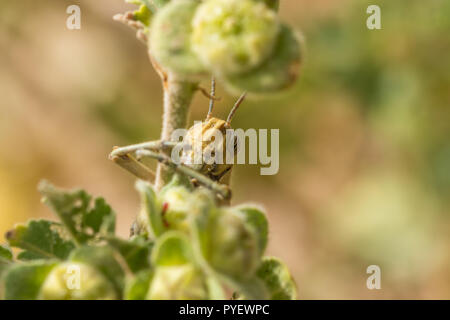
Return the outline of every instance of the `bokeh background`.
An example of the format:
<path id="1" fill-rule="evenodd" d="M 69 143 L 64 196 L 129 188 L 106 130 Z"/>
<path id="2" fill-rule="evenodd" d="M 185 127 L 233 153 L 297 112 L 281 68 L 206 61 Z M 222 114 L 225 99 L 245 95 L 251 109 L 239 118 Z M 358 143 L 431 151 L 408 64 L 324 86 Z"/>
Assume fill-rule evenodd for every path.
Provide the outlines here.
<path id="1" fill-rule="evenodd" d="M 300 80 L 293 89 L 275 96 L 245 102 L 234 121 L 234 126 L 245 128 L 280 128 L 280 173 L 275 176 L 259 176 L 259 166 L 237 166 L 233 177 L 234 203 L 249 201 L 262 203 L 267 209 L 271 226 L 269 252 L 285 260 L 298 284 L 301 299 L 407 299 L 450 298 L 450 0 L 375 0 L 281 0 L 281 17 L 302 31 L 305 41 L 305 57 Z M 41 203 L 35 186 L 42 177 L 64 187 L 81 187 L 96 195 L 103 195 L 118 213 L 118 231 L 125 238 L 139 205 L 133 178 L 106 158 L 112 146 L 130 144 L 159 137 L 163 98 L 159 79 L 149 64 L 145 47 L 135 39 L 133 31 L 110 18 L 133 7 L 120 0 L 51 1 L 47 0 L 0 1 L 0 234 L 26 219 L 53 216 Z M 66 30 L 66 7 L 78 3 L 82 11 L 81 31 Z M 370 3 L 381 6 L 382 30 L 368 30 L 366 8 Z M 366 268 L 373 264 L 382 267 L 381 290 L 368 290 Z M 205 117 L 207 100 L 198 94 L 191 113 L 191 121 Z M 225 116 L 235 99 L 219 88 L 219 95 L 223 97 L 216 109 L 217 116 Z"/>

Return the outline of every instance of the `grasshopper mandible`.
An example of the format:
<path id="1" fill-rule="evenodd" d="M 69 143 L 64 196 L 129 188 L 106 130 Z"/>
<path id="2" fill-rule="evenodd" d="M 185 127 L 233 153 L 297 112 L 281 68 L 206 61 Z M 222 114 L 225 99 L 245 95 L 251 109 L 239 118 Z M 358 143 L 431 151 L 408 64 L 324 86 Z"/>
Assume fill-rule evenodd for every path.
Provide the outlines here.
<path id="1" fill-rule="evenodd" d="M 218 197 L 225 201 L 231 200 L 231 191 L 229 186 L 221 181 L 224 176 L 232 170 L 233 163 L 218 163 L 214 161 L 207 161 L 199 164 L 194 161 L 196 151 L 194 147 L 197 137 L 202 137 L 200 144 L 202 148 L 202 159 L 204 150 L 208 150 L 210 154 L 215 155 L 211 148 L 218 149 L 218 148 L 225 152 L 228 145 L 225 137 L 227 137 L 226 131 L 231 128 L 231 121 L 235 113 L 245 98 L 246 93 L 243 93 L 232 108 L 226 120 L 219 119 L 212 116 L 212 112 L 215 100 L 215 82 L 213 78 L 211 88 L 209 110 L 205 120 L 193 126 L 188 130 L 183 142 L 167 141 L 158 140 L 141 143 L 123 147 L 115 147 L 109 156 L 114 162 L 140 179 L 148 181 L 154 180 L 155 175 L 146 163 L 146 159 L 155 159 L 161 163 L 171 168 L 176 172 L 183 174 L 190 178 L 194 185 L 202 185 L 210 189 L 217 194 Z M 180 163 L 174 162 L 166 153 L 181 143 L 187 143 L 188 147 L 183 149 Z M 222 135 L 223 139 L 220 143 L 216 143 L 212 138 L 217 131 Z M 235 155 L 238 147 L 238 142 L 233 135 L 233 155 Z"/>

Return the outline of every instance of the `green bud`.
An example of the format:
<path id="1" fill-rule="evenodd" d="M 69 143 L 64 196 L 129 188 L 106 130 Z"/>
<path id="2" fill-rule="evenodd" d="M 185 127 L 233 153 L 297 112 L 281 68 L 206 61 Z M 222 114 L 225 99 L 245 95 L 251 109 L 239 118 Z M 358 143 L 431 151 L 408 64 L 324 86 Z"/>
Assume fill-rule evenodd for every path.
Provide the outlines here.
<path id="1" fill-rule="evenodd" d="M 261 66 L 244 74 L 230 76 L 226 79 L 228 87 L 233 91 L 240 92 L 244 90 L 254 93 L 260 93 L 271 92 L 281 90 L 290 86 L 294 83 L 298 76 L 301 59 L 301 51 L 299 38 L 293 30 L 286 26 L 283 26 L 280 33 L 273 55 L 266 60 Z"/>
<path id="2" fill-rule="evenodd" d="M 231 210 L 222 210 L 217 215 L 209 229 L 209 236 L 210 246 L 208 251 L 210 256 L 206 258 L 214 269 L 224 274 L 229 275 L 235 278 L 248 278 L 253 275 L 259 264 L 260 257 L 260 253 L 258 241 L 259 240 L 254 230 L 245 223 L 243 219 Z"/>
<path id="3" fill-rule="evenodd" d="M 184 231 L 188 230 L 189 226 L 189 202 L 191 194 L 186 188 L 181 186 L 173 187 L 168 189 L 161 195 L 160 200 L 162 204 L 162 208 L 163 212 L 162 217 L 164 222 L 168 228 L 176 230 Z"/>
<path id="4" fill-rule="evenodd" d="M 183 186 L 176 186 L 165 189 L 161 193 L 159 199 L 163 211 L 162 216 L 164 222 L 167 228 L 173 230 L 177 230 L 185 232 L 190 232 L 191 224 L 193 219 L 204 210 L 207 211 L 214 207 L 214 203 L 213 196 L 209 190 L 203 188 L 199 188 L 194 191 L 192 191 Z"/>
<path id="5" fill-rule="evenodd" d="M 273 51 L 280 28 L 280 24 L 275 12 L 267 7 L 264 3 L 251 0 L 211 0 L 201 3 L 194 17 L 192 38 L 193 48 L 204 64 L 216 73 L 223 75 L 240 73 L 248 71 L 261 64 Z"/>
<path id="6" fill-rule="evenodd" d="M 153 300 L 202 300 L 207 299 L 208 294 L 207 287 L 203 280 L 204 278 L 200 272 L 196 268 L 190 264 L 182 264 L 184 265 L 170 266 L 165 266 L 157 267 L 146 299 Z"/>
<path id="7" fill-rule="evenodd" d="M 203 66 L 196 54 L 192 53 L 191 46 L 192 20 L 198 6 L 199 2 L 194 0 L 179 0 L 170 2 L 159 10 L 156 14 L 150 28 L 150 34 L 149 43 L 150 51 L 157 62 L 161 64 L 164 69 L 183 74 L 198 74 L 205 71 Z"/>
<path id="8" fill-rule="evenodd" d="M 81 263 L 63 263 L 53 268 L 43 284 L 39 295 L 39 299 L 44 300 L 109 300 L 118 299 L 114 286 L 96 269 L 88 265 Z"/>

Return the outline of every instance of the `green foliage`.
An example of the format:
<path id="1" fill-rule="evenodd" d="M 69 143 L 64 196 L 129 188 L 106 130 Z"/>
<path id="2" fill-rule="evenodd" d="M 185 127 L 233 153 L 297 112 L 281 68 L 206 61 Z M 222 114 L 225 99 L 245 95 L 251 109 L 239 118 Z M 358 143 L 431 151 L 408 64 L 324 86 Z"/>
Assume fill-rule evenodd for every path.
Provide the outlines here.
<path id="1" fill-rule="evenodd" d="M 65 239 L 61 225 L 47 220 L 33 220 L 24 225 L 18 225 L 6 234 L 6 238 L 11 246 L 22 249 L 24 250 L 18 254 L 18 259 L 23 260 L 46 259 L 48 258 L 65 260 L 68 257 L 70 253 L 75 247 L 75 245 L 72 241 Z"/>
<path id="2" fill-rule="evenodd" d="M 5 245 L 0 245 L 0 263 L 7 263 L 11 261 L 13 257 L 13 255 L 11 249 Z"/>
<path id="3" fill-rule="evenodd" d="M 261 259 L 267 244 L 268 226 L 264 211 L 253 205 L 242 205 L 235 207 L 223 207 L 217 204 L 214 195 L 208 189 L 198 188 L 194 190 L 183 187 L 179 179 L 175 179 L 157 194 L 148 183 L 142 182 L 137 183 L 142 199 L 142 211 L 147 218 L 141 220 L 141 233 L 126 240 L 118 238 L 112 233 L 114 213 L 104 201 L 97 201 L 93 208 L 89 209 L 90 196 L 84 191 L 64 191 L 46 183 L 40 185 L 45 201 L 65 224 L 42 220 L 33 220 L 24 225 L 19 225 L 6 234 L 10 246 L 22 249 L 17 256 L 22 262 L 14 262 L 11 250 L 5 246 L 0 247 L 0 268 L 5 299 L 14 299 L 226 299 L 224 288 L 228 287 L 247 299 L 291 298 L 296 292 L 286 268 L 281 263 L 267 265 L 270 260 Z M 77 273 L 73 271 L 78 270 L 80 288 L 71 288 L 69 284 Z M 176 212 L 168 225 L 163 216 L 171 210 Z M 154 229 L 155 221 L 159 221 L 158 231 L 145 232 Z M 69 240 L 68 235 L 79 241 Z"/>
<path id="4" fill-rule="evenodd" d="M 257 277 L 263 280 L 270 293 L 270 299 L 275 300 L 292 300 L 297 298 L 297 291 L 296 286 L 286 266 L 279 259 L 271 257 L 265 257 L 262 262 L 257 272 Z"/>
<path id="5" fill-rule="evenodd" d="M 149 287 L 153 277 L 153 270 L 145 270 L 138 273 L 133 277 L 128 279 L 125 289 L 124 298 L 126 300 L 146 300 L 147 296 L 147 292 L 149 291 Z"/>
<path id="6" fill-rule="evenodd" d="M 266 249 L 268 241 L 268 222 L 265 214 L 262 208 L 254 205 L 242 205 L 235 208 L 243 218 L 246 224 L 254 229 L 257 235 L 259 247 L 260 255 L 264 253 Z"/>
<path id="7" fill-rule="evenodd" d="M 0 243 L 0 276 L 7 267 L 8 265 L 12 263 L 13 254 L 12 253 L 11 249 L 5 245 L 1 245 Z M 1 285 L 0 287 L 1 289 Z"/>
<path id="8" fill-rule="evenodd" d="M 134 273 L 150 268 L 150 262 L 148 258 L 152 250 L 153 242 L 149 240 L 142 236 L 133 236 L 130 240 L 126 240 L 115 237 L 108 237 L 106 240 L 110 246 L 117 250 L 122 256 L 126 262 L 131 271 Z"/>
<path id="9" fill-rule="evenodd" d="M 96 198 L 93 207 L 91 207 L 91 198 L 84 190 L 76 190 L 68 192 L 57 188 L 45 181 L 42 181 L 37 189 L 44 195 L 42 201 L 46 204 L 56 213 L 75 242 L 81 244 L 102 236 L 114 234 L 115 226 L 115 214 L 102 198 Z"/>
<path id="10" fill-rule="evenodd" d="M 37 299 L 42 285 L 52 269 L 57 264 L 53 261 L 39 260 L 21 264 L 15 264 L 8 268 L 2 276 L 3 287 L 4 293 L 3 292 L 4 299 L 11 300 L 32 300 Z"/>

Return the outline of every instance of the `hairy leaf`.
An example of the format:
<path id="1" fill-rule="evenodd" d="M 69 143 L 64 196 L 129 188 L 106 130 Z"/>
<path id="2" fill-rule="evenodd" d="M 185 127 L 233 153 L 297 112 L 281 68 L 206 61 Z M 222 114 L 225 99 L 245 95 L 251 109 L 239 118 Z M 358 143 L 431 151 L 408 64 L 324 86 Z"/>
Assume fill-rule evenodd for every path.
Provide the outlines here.
<path id="1" fill-rule="evenodd" d="M 276 258 L 270 257 L 265 257 L 260 267 L 257 272 L 258 277 L 263 280 L 267 287 L 270 292 L 270 300 L 292 300 L 297 299 L 297 289 L 295 283 L 290 274 L 289 271 L 283 262 Z"/>
<path id="2" fill-rule="evenodd" d="M 221 276 L 222 280 L 232 289 L 242 295 L 244 299 L 251 300 L 265 300 L 270 299 L 269 293 L 263 281 L 256 277 L 246 280 L 237 280 L 230 277 Z"/>
<path id="3" fill-rule="evenodd" d="M 127 263 L 129 268 L 132 272 L 136 272 L 150 267 L 150 253 L 154 244 L 141 236 L 137 236 L 129 240 L 125 240 L 115 237 L 111 237 L 107 238 L 107 242 L 119 252 L 123 257 Z"/>
<path id="4" fill-rule="evenodd" d="M 0 264 L 3 263 L 7 263 L 11 261 L 12 261 L 13 255 L 11 250 L 8 246 L 1 244 L 0 245 Z"/>
<path id="5" fill-rule="evenodd" d="M 120 254 L 112 248 L 107 246 L 99 247 L 83 246 L 73 251 L 69 259 L 74 262 L 81 262 L 96 268 L 110 281 L 114 284 L 115 288 L 120 295 L 124 287 L 125 270 L 127 269 L 126 262 Z"/>
<path id="6" fill-rule="evenodd" d="M 37 299 L 41 286 L 52 269 L 57 263 L 53 261 L 45 260 L 37 260 L 32 262 L 21 264 L 16 264 L 7 269 L 3 275 L 4 297 L 7 300 L 32 300 Z"/>
<path id="7" fill-rule="evenodd" d="M 164 225 L 161 212 L 163 211 L 160 206 L 157 202 L 155 193 L 152 186 L 149 183 L 139 180 L 136 183 L 136 188 L 140 194 L 141 198 L 141 212 L 138 218 L 139 229 L 143 229 L 145 231 L 150 233 L 153 237 L 157 237 L 164 233 L 166 229 Z"/>
<path id="8" fill-rule="evenodd" d="M 12 264 L 13 255 L 11 250 L 8 246 L 4 245 L 0 245 L 0 276 L 1 278 L 1 274 L 6 270 L 6 268 Z M 1 291 L 1 284 L 0 286 L 0 293 Z"/>
<path id="9" fill-rule="evenodd" d="M 153 271 L 149 270 L 140 271 L 136 276 L 129 279 L 126 284 L 125 290 L 124 299 L 129 300 L 145 300 L 148 292 L 149 288 L 153 275 Z"/>
<path id="10" fill-rule="evenodd" d="M 43 195 L 43 202 L 47 204 L 58 216 L 76 243 L 81 244 L 86 243 L 88 240 L 97 239 L 107 235 L 113 235 L 115 228 L 115 214 L 103 198 L 96 198 L 93 207 L 91 207 L 91 197 L 84 190 L 78 190 L 68 191 L 57 188 L 48 182 L 42 181 L 39 185 L 38 189 Z"/>
<path id="11" fill-rule="evenodd" d="M 268 239 L 268 223 L 266 215 L 262 209 L 256 206 L 246 205 L 242 205 L 234 208 L 240 212 L 243 217 L 246 223 L 256 230 L 259 240 L 260 253 L 262 257 L 262 255 L 267 247 Z"/>
<path id="12" fill-rule="evenodd" d="M 213 276 L 208 276 L 206 279 L 206 284 L 208 292 L 208 298 L 212 300 L 226 300 L 226 298 L 224 290 L 220 283 L 219 279 Z"/>
<path id="13" fill-rule="evenodd" d="M 46 259 L 59 259 L 63 260 L 67 258 L 71 251 L 75 248 L 75 244 L 64 236 L 61 225 L 47 220 L 31 220 L 25 225 L 17 225 L 14 229 L 7 232 L 5 237 L 11 246 L 20 248 L 24 250 L 18 254 L 18 259 L 23 260 Z"/>
<path id="14" fill-rule="evenodd" d="M 152 261 L 154 265 L 161 266 L 173 266 L 180 265 L 192 262 L 193 256 L 191 246 L 188 239 L 185 235 L 180 232 L 174 231 L 170 231 L 161 236 L 156 243 L 152 253 Z"/>

